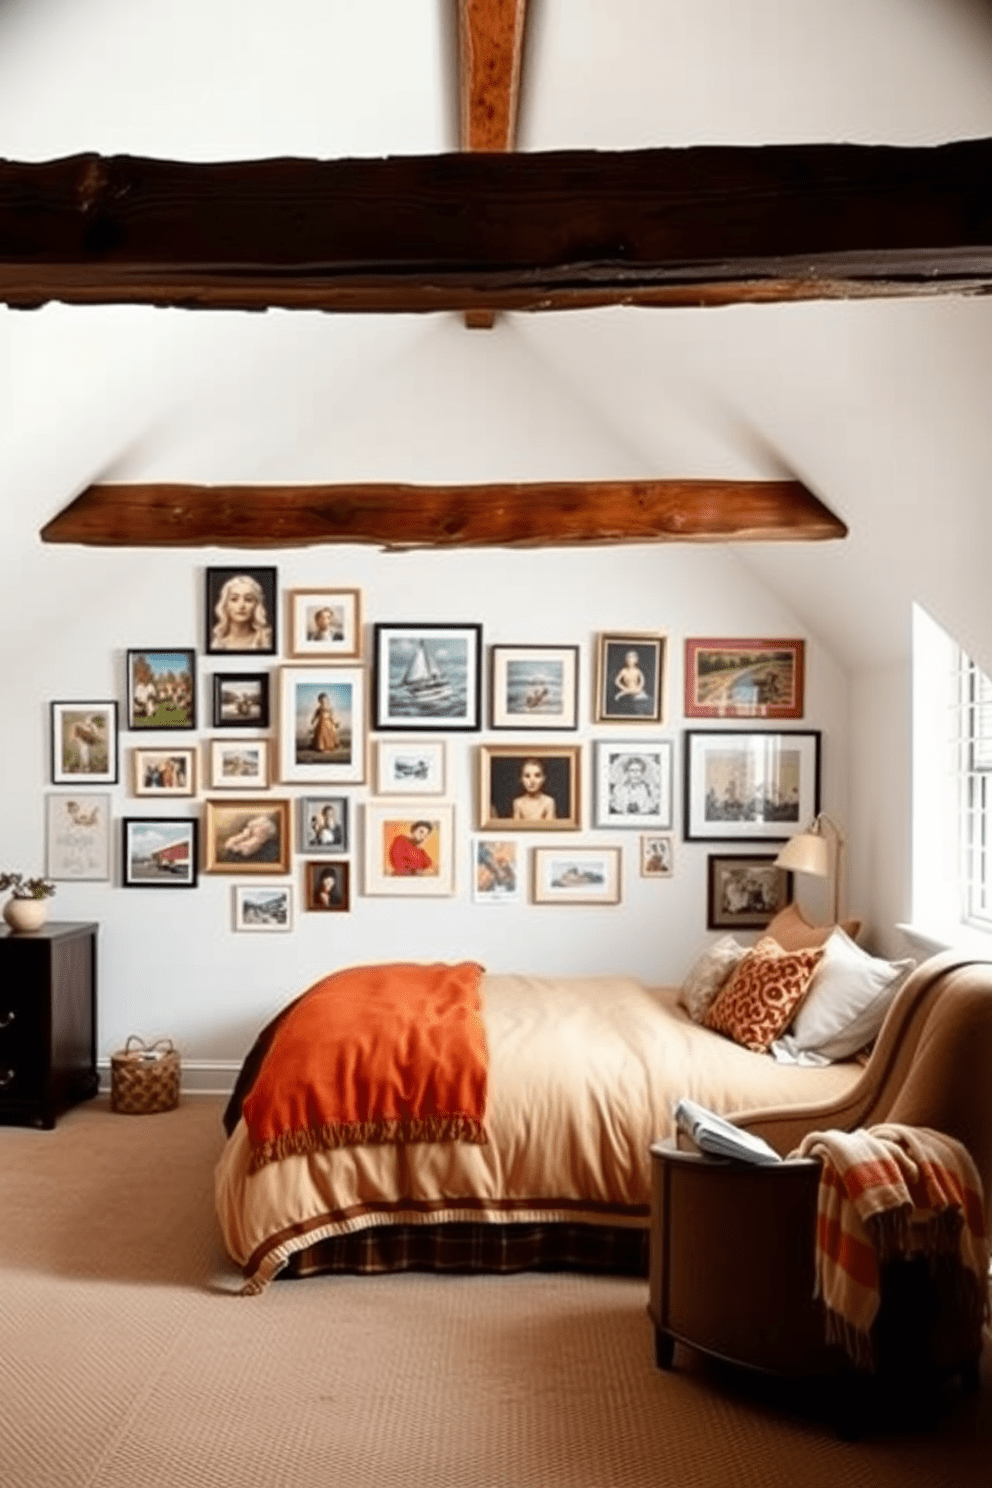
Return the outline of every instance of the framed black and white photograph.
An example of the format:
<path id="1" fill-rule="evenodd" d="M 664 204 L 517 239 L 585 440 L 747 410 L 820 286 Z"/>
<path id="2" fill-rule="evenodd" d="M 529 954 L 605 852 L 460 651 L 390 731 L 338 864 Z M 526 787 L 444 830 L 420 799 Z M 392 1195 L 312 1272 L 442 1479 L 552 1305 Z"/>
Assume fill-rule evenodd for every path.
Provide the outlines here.
<path id="1" fill-rule="evenodd" d="M 136 888 L 188 889 L 197 885 L 198 864 L 197 857 L 198 823 L 195 818 L 134 817 L 122 819 L 122 886 Z"/>
<path id="2" fill-rule="evenodd" d="M 213 677 L 213 727 L 228 729 L 264 729 L 270 725 L 270 673 L 264 671 L 248 673 L 214 672 Z"/>
<path id="3" fill-rule="evenodd" d="M 226 874 L 277 874 L 289 872 L 291 845 L 291 804 L 288 799 L 244 798 L 220 801 L 206 800 L 204 810 L 204 868 L 207 873 Z"/>
<path id="4" fill-rule="evenodd" d="M 348 912 L 350 908 L 350 865 L 347 861 L 317 860 L 304 863 L 306 910 L 312 912 Z"/>
<path id="5" fill-rule="evenodd" d="M 283 667 L 280 673 L 279 734 L 280 742 L 280 778 L 285 782 L 362 783 L 366 775 L 365 708 L 365 674 L 361 667 L 322 667 Z"/>
<path id="6" fill-rule="evenodd" d="M 685 735 L 684 788 L 684 833 L 686 840 L 785 840 L 802 829 L 819 811 L 820 783 L 820 731 L 690 730 Z"/>
<path id="7" fill-rule="evenodd" d="M 275 654 L 277 647 L 276 624 L 276 568 L 269 566 L 235 567 L 207 567 L 205 578 L 205 649 L 208 654 Z"/>
<path id="8" fill-rule="evenodd" d="M 443 795 L 445 790 L 446 762 L 446 743 L 443 739 L 415 740 L 390 740 L 377 741 L 376 752 L 377 765 L 376 790 L 382 794 Z"/>
<path id="9" fill-rule="evenodd" d="M 299 802 L 299 821 L 297 839 L 297 852 L 307 852 L 332 850 L 337 853 L 349 853 L 351 844 L 351 816 L 349 799 L 346 795 L 327 794 L 303 797 Z"/>
<path id="10" fill-rule="evenodd" d="M 580 826 L 580 745 L 544 746 L 537 750 L 509 746 L 479 746 L 479 830 L 548 831 L 577 830 Z"/>
<path id="11" fill-rule="evenodd" d="M 673 839 L 670 833 L 656 834 L 652 833 L 642 835 L 640 842 L 640 873 L 643 878 L 671 878 L 674 874 L 674 854 Z"/>
<path id="12" fill-rule="evenodd" d="M 643 829 L 645 825 L 659 828 L 672 828 L 672 804 L 673 744 L 668 738 L 648 741 L 597 742 L 595 748 L 595 827 Z"/>
<path id="13" fill-rule="evenodd" d="M 792 874 L 775 865 L 775 855 L 726 855 L 710 854 L 708 861 L 707 928 L 713 930 L 760 929 L 767 927 L 773 917 L 789 904 L 792 894 Z"/>
<path id="14" fill-rule="evenodd" d="M 361 656 L 361 597 L 358 588 L 310 588 L 290 590 L 287 599 L 288 627 L 288 654 L 293 658 L 316 661 L 337 660 L 359 660 Z"/>
<path id="15" fill-rule="evenodd" d="M 131 648 L 126 653 L 128 726 L 132 730 L 190 730 L 196 728 L 195 651 L 191 649 L 143 649 Z"/>
<path id="16" fill-rule="evenodd" d="M 433 625 L 394 623 L 374 626 L 373 727 L 380 730 L 401 730 L 478 731 L 481 726 L 481 676 L 482 630 L 481 624 Z"/>
<path id="17" fill-rule="evenodd" d="M 293 890 L 291 885 L 272 885 L 251 884 L 234 886 L 233 894 L 234 912 L 234 930 L 241 932 L 290 932 L 293 928 Z"/>
<path id="18" fill-rule="evenodd" d="M 474 902 L 482 904 L 518 904 L 524 902 L 523 850 L 517 839 L 510 837 L 475 837 L 472 843 L 472 864 L 473 868 L 472 895 Z"/>
<path id="19" fill-rule="evenodd" d="M 208 742 L 210 789 L 243 791 L 268 788 L 270 783 L 269 740 L 215 739 Z"/>
<path id="20" fill-rule="evenodd" d="M 621 887 L 621 850 L 617 847 L 589 848 L 570 848 L 551 847 L 534 849 L 533 858 L 533 903 L 538 904 L 590 904 L 613 905 L 620 903 Z"/>
<path id="21" fill-rule="evenodd" d="M 118 714 L 116 701 L 53 701 L 50 705 L 51 782 L 56 785 L 111 784 L 118 781 Z"/>
<path id="22" fill-rule="evenodd" d="M 579 647 L 575 645 L 538 646 L 516 645 L 495 645 L 490 648 L 490 727 L 495 729 L 536 730 L 562 729 L 571 730 L 578 727 L 578 687 Z"/>
<path id="23" fill-rule="evenodd" d="M 422 896 L 446 896 L 454 893 L 455 871 L 454 809 L 453 804 L 430 802 L 414 811 L 411 801 L 401 800 L 371 802 L 365 806 L 365 893 L 371 895 Z"/>
<path id="24" fill-rule="evenodd" d="M 598 637 L 594 720 L 603 723 L 663 723 L 667 639 L 662 634 L 627 634 L 607 633 Z"/>
<path id="25" fill-rule="evenodd" d="M 46 876 L 54 881 L 107 881 L 111 878 L 110 815 L 111 798 L 109 794 L 74 791 L 70 793 L 49 794 L 47 798 L 47 831 Z"/>
<path id="26" fill-rule="evenodd" d="M 191 747 L 169 749 L 137 748 L 132 751 L 132 788 L 135 796 L 189 797 L 195 795 L 196 785 L 195 750 Z"/>

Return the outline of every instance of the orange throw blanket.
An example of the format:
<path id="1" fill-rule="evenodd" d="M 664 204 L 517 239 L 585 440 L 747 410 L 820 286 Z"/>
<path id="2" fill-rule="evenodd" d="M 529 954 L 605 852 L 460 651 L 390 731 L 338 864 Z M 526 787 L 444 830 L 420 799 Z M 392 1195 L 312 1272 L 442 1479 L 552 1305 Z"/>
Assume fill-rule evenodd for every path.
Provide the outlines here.
<path id="1" fill-rule="evenodd" d="M 842 1344 L 857 1366 L 872 1369 L 874 1361 L 871 1330 L 880 1304 L 879 1264 L 894 1256 L 956 1256 L 963 1313 L 979 1339 L 988 1308 L 986 1290 L 989 1260 L 981 1179 L 965 1146 L 934 1130 L 889 1123 L 847 1133 L 835 1130 L 807 1134 L 793 1156 L 820 1157 L 823 1165 L 819 1184 L 816 1247 L 816 1295 L 822 1297 L 827 1312 L 827 1342 Z"/>
<path id="2" fill-rule="evenodd" d="M 484 1144 L 487 1140 L 484 1125 L 488 1063 L 479 989 L 482 966 L 468 962 L 455 965 L 389 964 L 354 968 L 324 977 L 292 1004 L 281 1021 L 242 1109 L 251 1144 L 250 1172 L 288 1156 L 358 1144 L 455 1140 Z"/>

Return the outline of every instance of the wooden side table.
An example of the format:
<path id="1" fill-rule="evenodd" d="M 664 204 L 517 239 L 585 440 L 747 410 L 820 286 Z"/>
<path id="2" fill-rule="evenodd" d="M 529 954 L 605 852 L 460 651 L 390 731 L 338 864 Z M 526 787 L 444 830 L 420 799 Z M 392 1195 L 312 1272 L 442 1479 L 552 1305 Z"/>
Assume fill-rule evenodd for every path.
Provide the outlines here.
<path id="1" fill-rule="evenodd" d="M 96 1064 L 96 946 L 98 925 L 91 923 L 53 922 L 34 932 L 14 934 L 0 925 L 0 1123 L 53 1128 L 58 1112 L 97 1093 L 98 1083 Z"/>

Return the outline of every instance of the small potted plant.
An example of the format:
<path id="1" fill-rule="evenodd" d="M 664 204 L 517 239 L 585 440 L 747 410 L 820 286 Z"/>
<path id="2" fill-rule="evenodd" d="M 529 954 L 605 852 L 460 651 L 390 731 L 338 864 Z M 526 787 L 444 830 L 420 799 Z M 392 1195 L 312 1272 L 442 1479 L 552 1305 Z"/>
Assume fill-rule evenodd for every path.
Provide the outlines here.
<path id="1" fill-rule="evenodd" d="M 45 921 L 47 909 L 46 900 L 56 892 L 55 883 L 40 877 L 26 878 L 19 873 L 0 872 L 0 891 L 9 890 L 11 894 L 3 909 L 3 915 L 12 932 L 25 932 L 38 930 Z"/>

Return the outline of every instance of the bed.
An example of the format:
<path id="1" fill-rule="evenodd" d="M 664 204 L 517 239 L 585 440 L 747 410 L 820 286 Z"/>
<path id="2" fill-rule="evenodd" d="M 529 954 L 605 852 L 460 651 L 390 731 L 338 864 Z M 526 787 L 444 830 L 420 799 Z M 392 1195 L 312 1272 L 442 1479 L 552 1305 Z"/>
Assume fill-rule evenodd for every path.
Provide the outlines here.
<path id="1" fill-rule="evenodd" d="M 672 1134 L 674 1103 L 683 1095 L 723 1113 L 840 1100 L 865 1074 L 864 1060 L 849 1058 L 811 1067 L 758 1054 L 697 1021 L 680 1001 L 680 988 L 648 986 L 633 977 L 552 977 L 487 973 L 479 971 L 478 1006 L 488 1057 L 484 1140 L 352 1141 L 324 1150 L 288 1151 L 258 1167 L 244 1111 L 287 1009 L 264 1029 L 245 1063 L 224 1120 L 229 1136 L 216 1170 L 217 1211 L 226 1247 L 244 1276 L 244 1292 L 260 1292 L 278 1273 L 300 1276 L 330 1270 L 373 1271 L 410 1267 L 509 1270 L 538 1265 L 574 1265 L 646 1273 L 650 1196 L 650 1143 Z"/>

